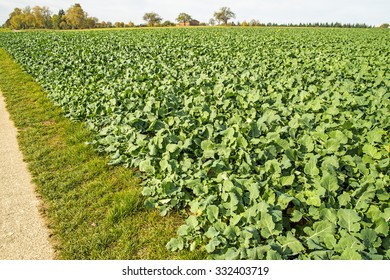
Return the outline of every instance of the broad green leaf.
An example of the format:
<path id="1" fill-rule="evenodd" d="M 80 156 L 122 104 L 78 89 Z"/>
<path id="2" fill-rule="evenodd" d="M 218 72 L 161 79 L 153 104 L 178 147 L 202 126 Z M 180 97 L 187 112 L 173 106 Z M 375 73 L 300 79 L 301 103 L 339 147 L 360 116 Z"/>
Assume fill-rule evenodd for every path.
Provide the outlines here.
<path id="1" fill-rule="evenodd" d="M 166 146 L 166 150 L 170 152 L 170 153 L 174 153 L 178 148 L 178 145 L 176 144 L 169 144 Z"/>
<path id="2" fill-rule="evenodd" d="M 327 190 L 329 192 L 336 192 L 339 188 L 338 181 L 336 177 L 328 173 L 326 173 L 321 179 L 321 186 Z"/>
<path id="3" fill-rule="evenodd" d="M 191 227 L 194 228 L 196 228 L 197 227 L 199 223 L 196 217 L 194 216 L 189 216 L 186 220 L 186 224 Z"/>
<path id="4" fill-rule="evenodd" d="M 379 152 L 378 151 L 373 145 L 367 144 L 363 146 L 363 152 L 371 157 L 375 159 L 380 159 L 381 157 L 381 153 Z"/>
<path id="5" fill-rule="evenodd" d="M 145 172 L 148 174 L 153 174 L 155 173 L 155 169 L 151 164 L 151 160 L 149 159 L 147 159 L 145 160 L 141 162 L 140 161 L 139 167 L 140 171 Z"/>
<path id="6" fill-rule="evenodd" d="M 365 250 L 364 249 L 365 247 L 364 246 L 357 238 L 350 234 L 342 230 L 341 232 L 340 230 L 341 237 L 336 246 L 335 245 L 335 250 L 339 252 L 342 252 L 348 249 L 359 251 Z"/>
<path id="7" fill-rule="evenodd" d="M 331 223 L 327 221 L 318 221 L 320 222 L 315 222 L 312 227 L 305 227 L 304 230 L 307 236 L 306 237 L 306 242 L 309 248 L 312 249 L 322 249 L 321 243 L 323 242 L 325 238 L 329 237 L 330 235 L 333 236 L 335 229 L 334 225 Z"/>
<path id="8" fill-rule="evenodd" d="M 281 184 L 283 186 L 289 186 L 293 184 L 295 177 L 295 175 L 293 174 L 289 176 L 284 176 L 280 178 Z"/>
<path id="9" fill-rule="evenodd" d="M 325 170 L 329 169 L 329 166 L 334 167 L 332 168 L 338 169 L 340 165 L 339 166 L 339 162 L 337 158 L 338 157 L 332 156 L 327 156 L 322 160 L 322 164 L 323 170 Z"/>
<path id="10" fill-rule="evenodd" d="M 335 209 L 331 208 L 325 208 L 321 210 L 320 211 L 320 218 L 324 220 L 326 220 L 330 222 L 336 226 L 337 224 L 338 219 L 337 212 Z"/>
<path id="11" fill-rule="evenodd" d="M 324 143 L 324 147 L 326 148 L 328 152 L 334 153 L 338 151 L 340 146 L 340 142 L 338 140 L 334 139 L 330 139 L 328 140 Z"/>
<path id="12" fill-rule="evenodd" d="M 294 237 L 291 233 L 292 232 L 287 232 L 287 236 L 279 236 L 277 239 L 280 243 L 281 244 L 283 249 L 285 248 L 289 248 L 291 250 L 291 254 L 295 255 L 302 251 L 306 250 L 305 249 L 300 241 Z"/>
<path id="13" fill-rule="evenodd" d="M 267 252 L 267 256 L 266 259 L 269 260 L 281 260 L 283 259 L 281 255 L 276 251 L 271 249 L 272 250 L 268 250 Z"/>
<path id="14" fill-rule="evenodd" d="M 387 207 L 381 215 L 381 217 L 385 219 L 386 222 L 389 222 L 390 220 L 390 206 L 388 209 Z"/>
<path id="15" fill-rule="evenodd" d="M 373 188 L 368 188 L 364 193 L 360 195 L 360 197 L 356 200 L 355 205 L 355 209 L 360 210 L 367 210 L 372 200 L 375 196 L 375 189 Z"/>
<path id="16" fill-rule="evenodd" d="M 269 172 L 275 176 L 279 176 L 281 172 L 280 164 L 277 160 L 273 159 L 274 160 L 268 160 L 265 164 L 265 171 L 268 172 Z"/>
<path id="17" fill-rule="evenodd" d="M 291 215 L 290 221 L 295 222 L 295 223 L 300 221 L 301 220 L 303 216 L 301 212 L 297 210 L 294 210 Z"/>
<path id="18" fill-rule="evenodd" d="M 372 229 L 364 228 L 366 229 L 362 229 L 360 233 L 361 238 L 365 247 L 368 248 L 376 247 L 376 242 L 377 236 L 376 232 Z"/>
<path id="19" fill-rule="evenodd" d="M 268 238 L 273 235 L 273 232 L 275 227 L 275 223 L 274 223 L 271 215 L 267 213 L 263 212 L 261 215 L 261 219 L 260 220 L 259 225 L 261 228 L 260 232 L 262 237 L 267 238 Z"/>
<path id="20" fill-rule="evenodd" d="M 219 239 L 215 237 L 214 238 L 213 237 L 205 247 L 206 251 L 209 253 L 210 253 L 214 252 L 217 246 L 221 243 Z"/>
<path id="21" fill-rule="evenodd" d="M 358 223 L 361 219 L 361 218 L 358 213 L 351 209 L 339 209 L 337 213 L 337 215 L 339 219 L 338 224 L 349 232 L 356 232 L 360 230 L 360 224 Z"/>
<path id="22" fill-rule="evenodd" d="M 286 194 L 283 193 L 278 196 L 278 205 L 282 210 L 286 209 L 290 202 L 291 201 L 295 198 L 293 197 L 292 197 Z"/>
<path id="23" fill-rule="evenodd" d="M 258 184 L 254 183 L 247 185 L 247 188 L 249 192 L 251 201 L 255 201 L 259 198 L 260 194 L 259 188 Z"/>
<path id="24" fill-rule="evenodd" d="M 314 149 L 314 144 L 312 138 L 308 135 L 304 135 L 301 139 L 301 145 L 303 145 L 303 147 L 307 150 L 305 151 L 309 153 L 312 152 Z"/>
<path id="25" fill-rule="evenodd" d="M 336 131 L 332 131 L 329 133 L 330 137 L 334 138 L 336 141 L 342 144 L 347 144 L 348 142 L 348 138 L 343 132 L 339 130 L 334 130 Z"/>
<path id="26" fill-rule="evenodd" d="M 389 225 L 388 220 L 386 223 L 386 220 L 380 217 L 380 218 L 375 219 L 375 223 L 374 221 L 375 227 L 375 232 L 379 235 L 385 236 L 389 236 Z"/>
<path id="27" fill-rule="evenodd" d="M 219 235 L 220 234 L 219 231 L 218 231 L 212 226 L 210 227 L 209 227 L 205 234 L 205 236 L 209 238 L 210 239 L 211 239 Z"/>
<path id="28" fill-rule="evenodd" d="M 209 205 L 207 208 L 207 212 L 208 220 L 212 223 L 217 220 L 218 220 L 219 210 L 219 208 L 217 206 L 213 205 Z"/>
<path id="29" fill-rule="evenodd" d="M 188 234 L 189 226 L 187 225 L 181 225 L 178 230 L 177 232 L 179 236 L 184 236 Z"/>
<path id="30" fill-rule="evenodd" d="M 240 252 L 235 248 L 229 248 L 225 254 L 225 259 L 228 260 L 235 260 L 239 259 Z"/>
<path id="31" fill-rule="evenodd" d="M 319 207 L 321 204 L 321 198 L 316 193 L 312 192 L 307 192 L 308 196 L 310 196 L 306 199 L 306 203 L 309 205 L 315 206 Z"/>
<path id="32" fill-rule="evenodd" d="M 351 201 L 351 197 L 350 196 L 347 192 L 343 192 L 342 194 L 337 197 L 337 198 L 339 202 L 340 206 L 344 206 L 348 205 Z"/>
<path id="33" fill-rule="evenodd" d="M 173 251 L 182 250 L 184 247 L 184 243 L 183 239 L 179 237 L 180 238 L 173 238 L 167 243 L 166 248 Z"/>
<path id="34" fill-rule="evenodd" d="M 307 162 L 305 166 L 304 171 L 307 175 L 309 175 L 313 177 L 319 175 L 319 169 L 317 167 L 317 158 L 315 157 L 311 157 L 308 162 Z"/>
<path id="35" fill-rule="evenodd" d="M 225 237 L 226 236 L 229 239 L 234 241 L 237 236 L 235 228 L 233 226 L 229 225 L 229 227 L 228 225 L 223 233 Z"/>
<path id="36" fill-rule="evenodd" d="M 239 136 L 238 134 L 237 141 L 236 139 L 238 147 L 241 148 L 245 149 L 248 145 L 248 143 L 246 139 L 240 134 Z"/>
<path id="37" fill-rule="evenodd" d="M 341 260 L 361 260 L 362 258 L 360 254 L 354 250 L 350 248 L 346 248 L 342 253 L 340 257 Z"/>

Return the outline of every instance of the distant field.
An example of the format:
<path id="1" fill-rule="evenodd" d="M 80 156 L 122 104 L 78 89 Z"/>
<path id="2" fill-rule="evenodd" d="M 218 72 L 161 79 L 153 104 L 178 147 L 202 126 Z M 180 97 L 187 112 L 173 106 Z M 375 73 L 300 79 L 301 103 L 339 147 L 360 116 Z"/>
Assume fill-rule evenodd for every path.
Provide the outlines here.
<path id="1" fill-rule="evenodd" d="M 189 216 L 167 245 L 170 250 L 196 250 L 203 248 L 216 259 L 390 259 L 389 223 L 390 219 L 390 31 L 377 29 L 233 28 L 171 28 L 73 32 L 6 32 L 0 34 L 0 47 L 8 51 L 21 66 L 43 86 L 54 103 L 63 108 L 68 117 L 85 122 L 95 135 L 92 146 L 111 157 L 111 164 L 120 164 L 140 171 L 143 178 L 143 193 L 146 197 L 145 208 L 158 208 L 163 216 L 175 209 L 185 209 Z"/>

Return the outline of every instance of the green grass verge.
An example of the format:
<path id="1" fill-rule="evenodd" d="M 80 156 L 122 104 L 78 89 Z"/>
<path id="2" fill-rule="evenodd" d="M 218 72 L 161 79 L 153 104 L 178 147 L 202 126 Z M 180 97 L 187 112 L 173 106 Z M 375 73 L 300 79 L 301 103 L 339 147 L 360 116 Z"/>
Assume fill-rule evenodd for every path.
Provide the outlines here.
<path id="1" fill-rule="evenodd" d="M 56 250 L 58 259 L 201 259 L 206 257 L 205 251 L 173 253 L 166 250 L 165 245 L 176 233 L 177 228 L 184 220 L 176 213 L 163 218 L 155 211 L 148 211 L 143 206 L 143 199 L 137 174 L 128 169 L 118 166 L 107 166 L 107 158 L 97 154 L 93 148 L 85 143 L 92 140 L 92 135 L 82 124 L 74 122 L 64 117 L 62 111 L 51 103 L 40 86 L 34 82 L 30 75 L 24 73 L 5 51 L 0 48 L 0 88 L 5 98 L 11 117 L 19 131 L 18 141 L 43 202 L 42 208 L 52 235 L 51 239 Z"/>

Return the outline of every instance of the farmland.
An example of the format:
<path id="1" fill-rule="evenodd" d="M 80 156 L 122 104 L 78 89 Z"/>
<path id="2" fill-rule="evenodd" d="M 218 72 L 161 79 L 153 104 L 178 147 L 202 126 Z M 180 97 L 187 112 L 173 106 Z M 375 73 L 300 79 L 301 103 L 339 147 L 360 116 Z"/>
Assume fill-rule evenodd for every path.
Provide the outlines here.
<path id="1" fill-rule="evenodd" d="M 389 221 L 390 217 L 390 90 L 390 34 L 387 30 L 214 28 L 196 29 L 154 29 L 113 31 L 0 33 L 0 47 L 8 51 L 18 63 L 42 85 L 54 103 L 62 108 L 69 118 L 84 122 L 94 133 L 94 142 L 88 143 L 111 158 L 110 164 L 137 169 L 143 177 L 143 194 L 147 197 L 145 207 L 159 210 L 163 216 L 172 211 L 182 211 L 188 216 L 166 247 L 171 250 L 196 250 L 202 247 L 215 259 L 390 259 Z"/>

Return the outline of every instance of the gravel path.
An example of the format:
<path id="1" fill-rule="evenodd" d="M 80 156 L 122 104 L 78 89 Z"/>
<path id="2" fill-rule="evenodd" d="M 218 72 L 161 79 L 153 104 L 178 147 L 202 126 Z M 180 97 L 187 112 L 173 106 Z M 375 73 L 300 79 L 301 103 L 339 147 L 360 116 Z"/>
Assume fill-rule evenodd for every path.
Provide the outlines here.
<path id="1" fill-rule="evenodd" d="M 48 231 L 38 211 L 39 203 L 32 182 L 32 178 L 28 171 L 19 148 L 16 137 L 17 131 L 12 122 L 6 109 L 3 96 L 0 91 L 0 260 L 18 260 L 25 259 L 29 260 L 38 259 L 52 259 L 54 255 L 53 250 L 48 240 Z"/>

